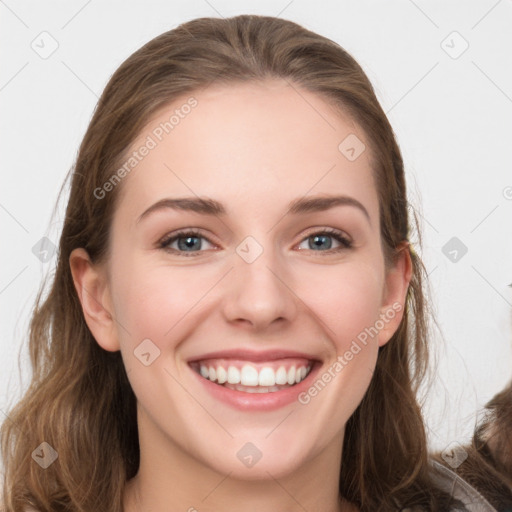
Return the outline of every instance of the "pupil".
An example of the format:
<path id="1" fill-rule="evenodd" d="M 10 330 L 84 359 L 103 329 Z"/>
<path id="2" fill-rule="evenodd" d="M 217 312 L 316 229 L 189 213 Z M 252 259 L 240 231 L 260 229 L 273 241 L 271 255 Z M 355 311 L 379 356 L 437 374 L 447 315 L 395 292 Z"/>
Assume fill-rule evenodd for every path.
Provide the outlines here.
<path id="1" fill-rule="evenodd" d="M 192 248 L 194 247 L 194 243 L 193 240 L 199 241 L 199 238 L 195 236 L 193 237 L 187 237 L 184 239 L 185 241 L 183 245 L 180 244 L 182 239 L 180 240 L 178 245 L 181 245 L 180 250 L 181 249 L 186 248 Z M 201 245 L 196 243 L 195 245 Z"/>
<path id="2" fill-rule="evenodd" d="M 312 238 L 314 238 L 314 241 L 315 247 L 319 247 L 319 244 L 316 243 L 320 240 L 320 246 L 321 244 L 322 239 L 325 240 L 331 238 L 325 235 L 316 235 Z M 329 243 L 327 248 L 329 249 L 331 246 L 331 244 Z"/>

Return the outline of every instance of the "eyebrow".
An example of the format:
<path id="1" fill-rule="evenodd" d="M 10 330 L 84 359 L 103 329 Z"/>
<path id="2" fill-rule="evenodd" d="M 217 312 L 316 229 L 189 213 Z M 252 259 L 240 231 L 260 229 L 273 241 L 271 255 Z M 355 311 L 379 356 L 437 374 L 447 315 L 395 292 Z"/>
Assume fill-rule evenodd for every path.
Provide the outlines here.
<path id="1" fill-rule="evenodd" d="M 138 223 L 147 216 L 154 212 L 165 209 L 169 209 L 187 211 L 205 215 L 219 216 L 227 213 L 223 204 L 211 198 L 187 197 L 181 198 L 165 198 L 157 202 L 144 211 L 139 217 L 136 222 Z M 322 196 L 306 198 L 301 198 L 291 201 L 285 214 L 302 214 L 325 211 L 338 206 L 351 206 L 360 210 L 371 224 L 370 216 L 363 204 L 354 198 L 349 196 L 342 195 L 340 196 Z"/>

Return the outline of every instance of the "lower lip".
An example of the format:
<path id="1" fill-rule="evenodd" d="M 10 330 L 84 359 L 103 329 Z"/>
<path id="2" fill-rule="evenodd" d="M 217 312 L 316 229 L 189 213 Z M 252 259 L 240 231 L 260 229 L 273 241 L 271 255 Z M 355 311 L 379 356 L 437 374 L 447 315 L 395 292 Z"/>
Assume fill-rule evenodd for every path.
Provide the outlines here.
<path id="1" fill-rule="evenodd" d="M 234 390 L 212 382 L 203 377 L 191 368 L 191 370 L 210 394 L 216 399 L 238 409 L 246 411 L 269 411 L 281 408 L 298 401 L 298 395 L 308 389 L 315 376 L 319 371 L 322 366 L 320 362 L 314 362 L 311 370 L 305 379 L 299 383 L 279 391 L 264 393 L 251 393 Z"/>

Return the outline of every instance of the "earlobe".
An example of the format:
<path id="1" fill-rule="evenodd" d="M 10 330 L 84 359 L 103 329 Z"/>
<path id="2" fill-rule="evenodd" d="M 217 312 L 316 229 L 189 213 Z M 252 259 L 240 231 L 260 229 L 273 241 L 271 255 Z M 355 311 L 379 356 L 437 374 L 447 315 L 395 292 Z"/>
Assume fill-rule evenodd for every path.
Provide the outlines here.
<path id="1" fill-rule="evenodd" d="M 99 345 L 107 351 L 115 351 L 120 350 L 117 334 L 115 321 L 111 312 L 112 308 L 108 283 L 104 272 L 93 265 L 86 250 L 81 247 L 72 251 L 69 259 L 69 263 L 76 291 L 82 306 L 84 318 L 91 332 Z"/>
<path id="2" fill-rule="evenodd" d="M 412 262 L 410 252 L 409 243 L 405 242 L 397 253 L 394 266 L 387 272 L 382 306 L 380 314 L 382 329 L 379 329 L 379 346 L 385 345 L 391 338 L 398 328 L 404 315 L 406 296 L 412 276 Z"/>

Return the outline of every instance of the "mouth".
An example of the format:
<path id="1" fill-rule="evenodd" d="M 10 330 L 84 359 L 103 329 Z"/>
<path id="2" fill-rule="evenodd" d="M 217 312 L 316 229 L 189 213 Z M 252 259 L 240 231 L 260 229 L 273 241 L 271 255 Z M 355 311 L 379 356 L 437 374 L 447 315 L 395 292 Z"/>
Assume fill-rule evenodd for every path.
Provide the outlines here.
<path id="1" fill-rule="evenodd" d="M 212 397 L 238 409 L 249 411 L 260 411 L 273 410 L 298 401 L 299 394 L 308 388 L 323 364 L 320 360 L 316 359 L 309 355 L 282 351 L 273 351 L 256 353 L 245 351 L 226 351 L 207 355 L 188 361 L 188 365 L 196 376 L 202 386 Z"/>
<path id="2" fill-rule="evenodd" d="M 191 368 L 203 378 L 222 387 L 246 393 L 272 393 L 293 387 L 307 378 L 314 364 L 313 360 L 293 358 L 262 362 L 258 363 L 236 359 L 209 359 L 197 361 L 190 363 Z"/>

